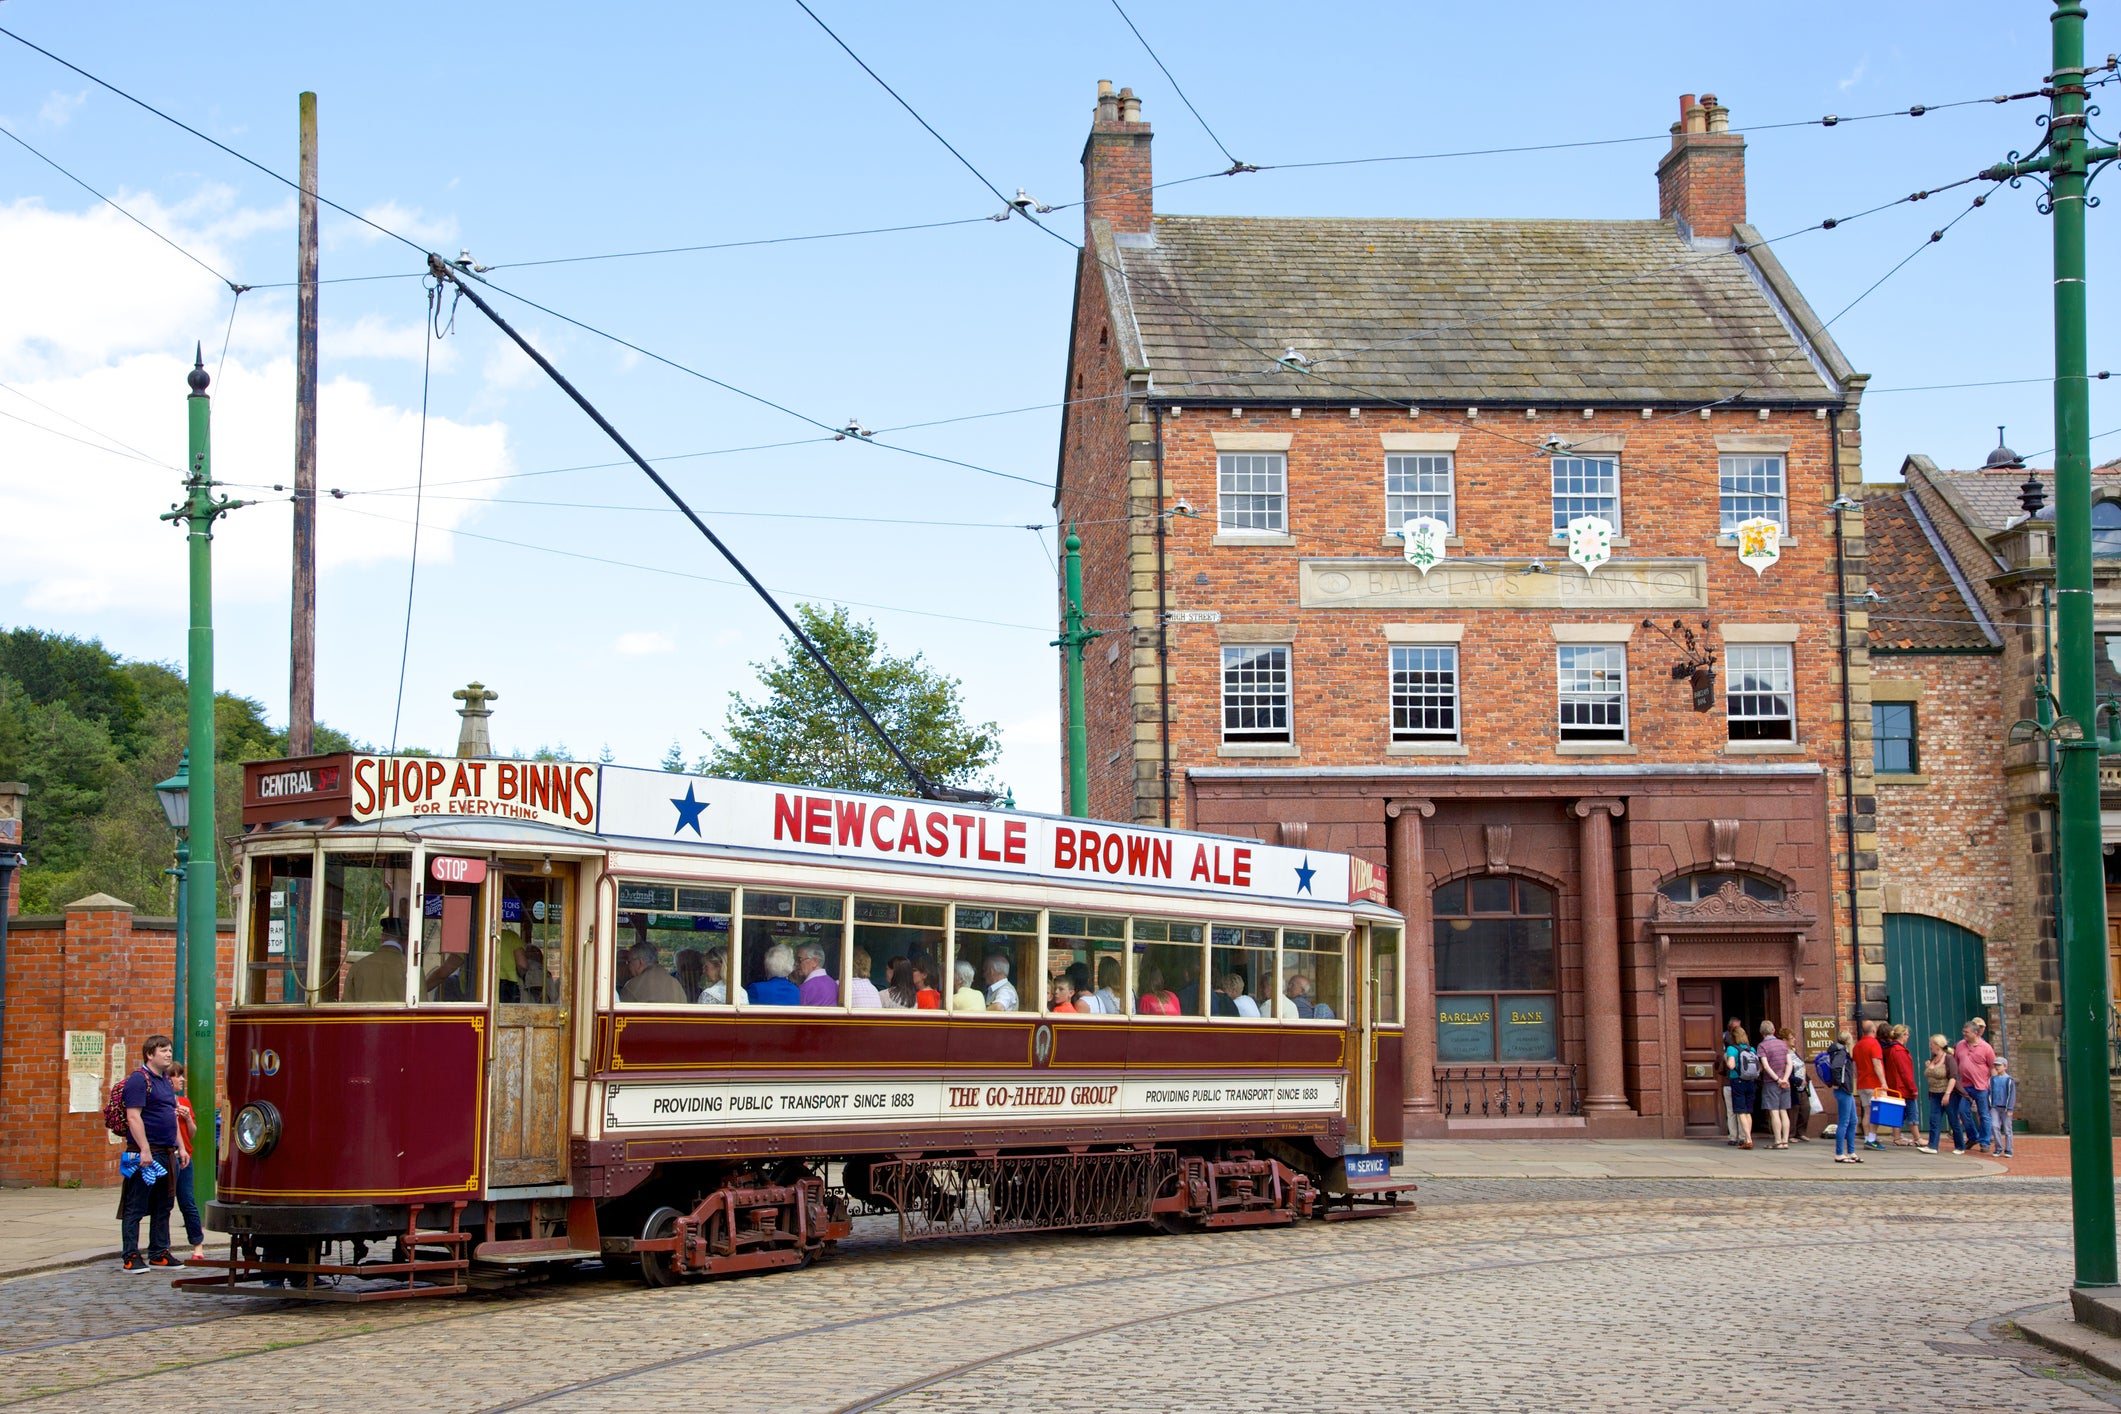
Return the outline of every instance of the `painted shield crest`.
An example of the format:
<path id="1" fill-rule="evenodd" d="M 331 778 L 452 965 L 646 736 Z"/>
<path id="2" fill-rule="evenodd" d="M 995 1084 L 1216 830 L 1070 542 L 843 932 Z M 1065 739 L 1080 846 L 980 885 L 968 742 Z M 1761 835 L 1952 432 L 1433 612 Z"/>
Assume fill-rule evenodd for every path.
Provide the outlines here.
<path id="1" fill-rule="evenodd" d="M 1427 576 L 1427 572 L 1446 557 L 1448 527 L 1435 517 L 1421 516 L 1408 518 L 1402 525 L 1404 559 Z"/>
<path id="2" fill-rule="evenodd" d="M 1736 528 L 1738 557 L 1742 563 L 1754 569 L 1757 577 L 1779 560 L 1781 528 L 1776 521 L 1764 518 L 1753 518 L 1740 523 Z"/>
<path id="3" fill-rule="evenodd" d="M 1613 527 L 1601 517 L 1585 516 L 1570 521 L 1565 529 L 1569 559 L 1582 566 L 1588 575 L 1610 559 L 1613 535 Z"/>

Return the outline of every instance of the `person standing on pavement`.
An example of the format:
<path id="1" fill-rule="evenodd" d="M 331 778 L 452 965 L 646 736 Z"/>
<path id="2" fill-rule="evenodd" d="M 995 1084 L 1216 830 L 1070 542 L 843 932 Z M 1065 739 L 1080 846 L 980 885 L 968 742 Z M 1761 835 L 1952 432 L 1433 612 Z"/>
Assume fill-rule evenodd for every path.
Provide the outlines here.
<path id="1" fill-rule="evenodd" d="M 1769 1120 L 1773 1150 L 1788 1149 L 1792 1079 L 1796 1066 L 1796 1059 L 1790 1047 L 1778 1036 L 1774 1022 L 1762 1021 L 1762 1039 L 1758 1048 L 1760 1103 Z"/>
<path id="2" fill-rule="evenodd" d="M 1937 1033 L 1929 1038 L 1930 1053 L 1924 1068 L 1929 1107 L 1927 1118 L 1927 1141 L 1918 1151 L 1928 1154 L 1937 1154 L 1941 1124 L 1949 1117 L 1957 1124 L 1953 1107 L 1955 1092 L 1955 1066 L 1943 1035 Z"/>
<path id="3" fill-rule="evenodd" d="M 1725 1051 L 1725 1064 L 1733 1113 L 1739 1122 L 1741 1139 L 1737 1147 L 1749 1150 L 1753 1148 L 1753 1115 L 1760 1080 L 1760 1058 L 1742 1026 L 1734 1026 L 1729 1034 L 1729 1042 Z"/>
<path id="4" fill-rule="evenodd" d="M 182 1217 L 193 1260 L 205 1260 L 204 1231 L 194 1193 L 192 1166 L 188 1163 L 173 1171 L 175 1202 Z M 169 1079 L 175 1095 L 180 1137 L 186 1149 L 196 1152 L 196 1119 L 187 1094 L 186 1066 L 174 1062 L 169 1069 Z"/>
<path id="5" fill-rule="evenodd" d="M 2014 1152 L 2013 1137 L 2017 1090 L 2016 1079 L 2008 1073 L 2008 1063 L 2006 1058 L 1999 1056 L 1995 1059 L 1990 1088 L 1990 1105 L 1994 1123 L 1991 1156 L 2011 1157 Z"/>
<path id="6" fill-rule="evenodd" d="M 1856 1154 L 1857 1118 L 1856 1068 L 1851 1049 L 1852 1038 L 1850 1032 L 1842 1031 L 1826 1054 L 1826 1064 L 1830 1087 L 1836 1102 L 1835 1163 L 1862 1163 L 1863 1159 Z"/>
<path id="7" fill-rule="evenodd" d="M 1996 1055 L 1985 1040 L 1977 1023 L 1970 1020 L 1963 1028 L 1961 1042 L 1953 1049 L 1958 1065 L 1960 1087 L 1966 1097 L 1969 1130 L 1974 1140 L 1974 1153 L 1993 1152 L 1993 1124 L 1990 1108 L 1990 1082 Z"/>
<path id="8" fill-rule="evenodd" d="M 1864 1147 L 1872 1150 L 1883 1149 L 1870 1116 L 1870 1105 L 1873 1098 L 1888 1087 L 1884 1066 L 1883 1048 L 1876 1035 L 1878 1024 L 1875 1020 L 1866 1019 L 1861 1022 L 1860 1037 L 1856 1042 L 1852 1054 L 1855 1067 L 1855 1093 L 1863 1134 Z"/>
<path id="9" fill-rule="evenodd" d="M 1912 1057 L 1906 1045 L 1909 1030 L 1905 1025 L 1893 1025 L 1885 1034 L 1885 1067 L 1888 1089 L 1901 1099 L 1906 1109 L 1901 1128 L 1894 1133 L 1894 1146 L 1913 1147 L 1916 1143 L 1914 1129 L 1918 1117 L 1915 1108 L 1916 1089 Z"/>
<path id="10" fill-rule="evenodd" d="M 1721 1080 L 1720 1092 L 1725 1116 L 1727 1132 L 1727 1146 L 1737 1147 L 1741 1139 L 1738 1113 L 1734 1107 L 1729 1068 L 1726 1062 Z M 1742 1028 L 1738 1017 L 1729 1017 L 1722 1039 L 1722 1048 L 1727 1055 L 1734 1043 L 1733 1038 Z"/>
<path id="11" fill-rule="evenodd" d="M 1793 1031 L 1786 1041 L 1791 1053 L 1791 1102 L 1788 1121 L 1791 1137 L 1797 1142 L 1809 1142 L 1808 1128 L 1815 1089 L 1811 1080 L 1809 1059 L 1801 1051 L 1801 1032 Z"/>
<path id="12" fill-rule="evenodd" d="M 123 1270 L 131 1274 L 178 1265 L 169 1251 L 169 1223 L 175 1188 L 175 1174 L 190 1163 L 190 1153 L 178 1125 L 175 1092 L 167 1076 L 174 1057 L 169 1037 L 155 1034 L 143 1046 L 143 1064 L 124 1081 L 123 1102 L 126 1118 L 126 1152 L 135 1158 L 125 1179 L 121 1225 Z M 149 1219 L 148 1250 L 143 1256 L 138 1243 L 140 1218 Z"/>

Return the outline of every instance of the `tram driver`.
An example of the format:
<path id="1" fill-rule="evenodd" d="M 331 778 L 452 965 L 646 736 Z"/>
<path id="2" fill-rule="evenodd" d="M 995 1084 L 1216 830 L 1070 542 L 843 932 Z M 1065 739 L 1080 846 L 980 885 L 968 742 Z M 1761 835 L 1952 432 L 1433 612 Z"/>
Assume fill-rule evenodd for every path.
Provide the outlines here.
<path id="1" fill-rule="evenodd" d="M 398 917 L 385 917 L 378 922 L 379 941 L 375 949 L 354 963 L 348 971 L 343 1001 L 362 1003 L 403 1003 L 405 996 L 406 959 L 404 945 L 404 924 Z"/>
<path id="2" fill-rule="evenodd" d="M 640 941 L 627 948 L 621 959 L 621 968 L 627 976 L 619 988 L 620 1001 L 638 1003 L 681 1003 L 689 1000 L 677 978 L 661 965 L 658 950 L 652 942 Z"/>

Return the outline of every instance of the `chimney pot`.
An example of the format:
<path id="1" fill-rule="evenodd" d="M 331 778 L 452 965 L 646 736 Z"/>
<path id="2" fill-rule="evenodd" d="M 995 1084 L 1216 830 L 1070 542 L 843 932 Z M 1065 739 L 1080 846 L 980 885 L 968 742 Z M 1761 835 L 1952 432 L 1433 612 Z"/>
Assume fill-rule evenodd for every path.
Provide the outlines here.
<path id="1" fill-rule="evenodd" d="M 1137 123 L 1141 121 L 1140 112 L 1140 101 L 1130 88 L 1122 88 L 1119 95 L 1120 107 L 1120 121 L 1127 123 Z"/>
<path id="2" fill-rule="evenodd" d="M 1140 99 L 1129 86 L 1115 91 L 1111 81 L 1100 80 L 1095 119 L 1083 153 L 1086 239 L 1095 220 L 1106 220 L 1115 233 L 1144 234 L 1150 231 L 1153 215 L 1149 125 L 1142 119 Z"/>
<path id="3" fill-rule="evenodd" d="M 1115 91 L 1111 80 L 1098 80 L 1097 85 L 1097 91 L 1100 98 L 1112 95 Z"/>
<path id="4" fill-rule="evenodd" d="M 1728 112 L 1713 94 L 1681 95 L 1681 122 L 1674 128 L 1671 148 L 1657 165 L 1661 218 L 1675 221 L 1682 237 L 1699 241 L 1728 241 L 1734 238 L 1734 227 L 1746 221 L 1743 135 L 1729 131 Z"/>

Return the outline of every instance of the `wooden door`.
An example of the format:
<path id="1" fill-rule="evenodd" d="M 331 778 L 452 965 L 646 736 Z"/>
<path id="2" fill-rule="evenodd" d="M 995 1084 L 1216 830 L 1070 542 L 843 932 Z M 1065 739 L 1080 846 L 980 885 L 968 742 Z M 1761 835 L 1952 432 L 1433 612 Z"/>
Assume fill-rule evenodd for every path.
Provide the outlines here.
<path id="1" fill-rule="evenodd" d="M 1717 980 L 1678 981 L 1681 1034 L 1682 1102 L 1686 1137 L 1714 1137 L 1725 1132 L 1721 1101 L 1722 1001 L 1720 984 Z"/>
<path id="2" fill-rule="evenodd" d="M 1980 935 L 1943 919 L 1922 915 L 1892 912 L 1884 917 L 1885 960 L 1892 1021 L 1910 1026 L 1910 1053 L 1927 1058 L 1926 1038 L 1932 1034 L 1944 1034 L 1948 1044 L 1956 1043 L 1967 1020 L 1987 1014 L 1980 1001 L 1980 987 L 1986 979 L 1985 944 Z M 1991 1038 L 2000 1047 L 2002 1038 Z"/>
<path id="3" fill-rule="evenodd" d="M 566 1178 L 567 1023 L 572 986 L 570 940 L 576 925 L 572 866 L 552 865 L 548 875 L 541 865 L 504 867 L 493 929 L 493 1031 L 490 1072 L 489 1123 L 489 1186 L 512 1187 L 558 1183 Z"/>

